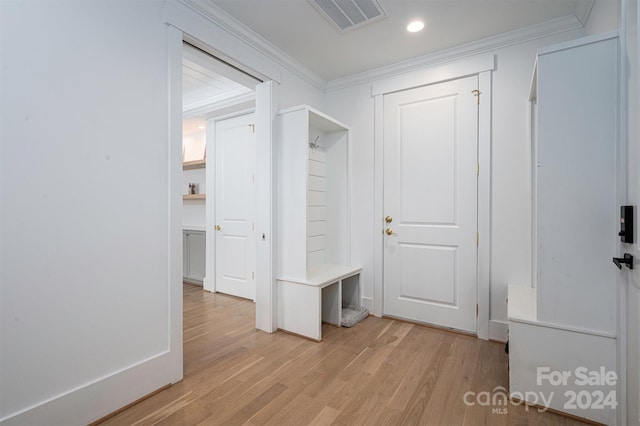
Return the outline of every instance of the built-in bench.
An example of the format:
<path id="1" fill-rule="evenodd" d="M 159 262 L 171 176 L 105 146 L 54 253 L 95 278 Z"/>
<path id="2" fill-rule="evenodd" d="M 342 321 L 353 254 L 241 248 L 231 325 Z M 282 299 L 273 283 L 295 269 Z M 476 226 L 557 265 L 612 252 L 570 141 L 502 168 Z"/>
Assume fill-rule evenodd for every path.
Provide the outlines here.
<path id="1" fill-rule="evenodd" d="M 340 326 L 342 321 L 342 307 L 349 305 L 360 306 L 360 274 L 363 268 L 341 265 L 325 264 L 310 271 L 309 277 L 306 281 L 282 279 L 278 279 L 278 327 L 282 330 L 304 336 L 319 342 L 322 338 L 322 322 Z"/>

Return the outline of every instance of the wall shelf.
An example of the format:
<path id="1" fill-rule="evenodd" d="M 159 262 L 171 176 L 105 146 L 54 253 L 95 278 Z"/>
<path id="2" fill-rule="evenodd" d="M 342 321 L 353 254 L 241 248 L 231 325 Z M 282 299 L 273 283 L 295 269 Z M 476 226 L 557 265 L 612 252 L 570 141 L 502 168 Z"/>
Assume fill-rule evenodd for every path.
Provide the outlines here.
<path id="1" fill-rule="evenodd" d="M 206 198 L 206 194 L 184 194 L 183 196 L 183 200 L 205 200 Z"/>
<path id="2" fill-rule="evenodd" d="M 190 161 L 186 162 L 183 162 L 183 170 L 187 170 L 205 168 L 206 166 L 206 159 L 201 159 L 199 160 Z"/>

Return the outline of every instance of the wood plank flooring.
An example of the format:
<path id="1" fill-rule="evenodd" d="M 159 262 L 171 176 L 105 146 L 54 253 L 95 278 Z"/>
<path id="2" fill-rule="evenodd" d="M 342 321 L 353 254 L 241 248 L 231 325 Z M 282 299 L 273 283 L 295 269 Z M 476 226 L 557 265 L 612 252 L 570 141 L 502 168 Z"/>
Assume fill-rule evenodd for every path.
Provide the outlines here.
<path id="1" fill-rule="evenodd" d="M 103 425 L 411 425 L 579 425 L 583 423 L 548 412 L 542 414 L 535 408 L 508 404 L 497 406 L 465 405 L 463 398 L 466 392 L 492 392 L 499 386 L 508 389 L 507 359 L 503 345 L 390 319 L 370 317 L 351 329 L 323 325 L 324 341 L 318 343 L 281 332 L 269 334 L 255 330 L 254 303 L 228 296 L 203 292 L 200 287 L 184 285 L 184 380 L 106 420 Z"/>

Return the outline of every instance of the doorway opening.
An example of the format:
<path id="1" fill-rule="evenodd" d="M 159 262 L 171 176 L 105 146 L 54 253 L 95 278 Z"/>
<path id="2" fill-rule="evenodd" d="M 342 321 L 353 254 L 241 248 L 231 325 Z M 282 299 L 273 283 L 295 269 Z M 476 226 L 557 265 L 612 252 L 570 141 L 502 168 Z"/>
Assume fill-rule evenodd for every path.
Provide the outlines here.
<path id="1" fill-rule="evenodd" d="M 255 180 L 255 143 L 248 144 L 250 136 L 255 141 L 255 122 L 246 124 L 242 131 L 224 131 L 239 119 L 253 117 L 256 96 L 254 87 L 262 81 L 224 62 L 192 44 L 182 41 L 182 155 L 183 165 L 182 188 L 183 270 L 183 282 L 192 285 L 197 285 L 210 292 L 223 292 L 255 300 L 255 217 L 256 205 L 255 188 L 251 188 Z M 234 287 L 220 285 L 221 278 L 227 283 L 240 279 L 239 269 L 252 287 L 254 292 L 234 293 Z M 240 217 L 251 224 L 240 235 L 236 232 L 228 232 L 227 228 L 235 229 Z M 232 247 L 238 252 L 240 246 L 246 254 L 242 262 L 238 262 L 238 257 L 222 256 Z M 220 273 L 222 269 L 233 269 L 231 279 Z M 226 222 L 229 226 L 220 225 L 225 221 L 226 212 L 231 212 L 231 217 Z M 239 191 L 245 195 L 244 199 L 238 200 Z M 254 150 L 248 153 L 247 146 Z M 244 167 L 244 173 L 237 173 Z M 244 215 L 237 215 L 240 209 Z"/>

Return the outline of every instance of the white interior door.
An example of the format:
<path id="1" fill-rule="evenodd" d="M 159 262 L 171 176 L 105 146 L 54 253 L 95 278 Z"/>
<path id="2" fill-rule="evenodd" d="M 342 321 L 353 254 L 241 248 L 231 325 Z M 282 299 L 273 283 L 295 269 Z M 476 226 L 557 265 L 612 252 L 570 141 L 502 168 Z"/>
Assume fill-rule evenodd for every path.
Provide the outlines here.
<path id="1" fill-rule="evenodd" d="M 384 210 L 387 217 L 384 253 L 384 314 L 476 333 L 477 267 L 477 102 L 473 92 L 478 88 L 477 76 L 384 95 Z"/>
<path id="2" fill-rule="evenodd" d="M 256 202 L 255 179 L 256 152 L 254 114 L 248 114 L 216 122 L 215 130 L 215 262 L 216 291 L 255 300 L 255 277 L 256 255 L 255 222 L 255 206 Z"/>

